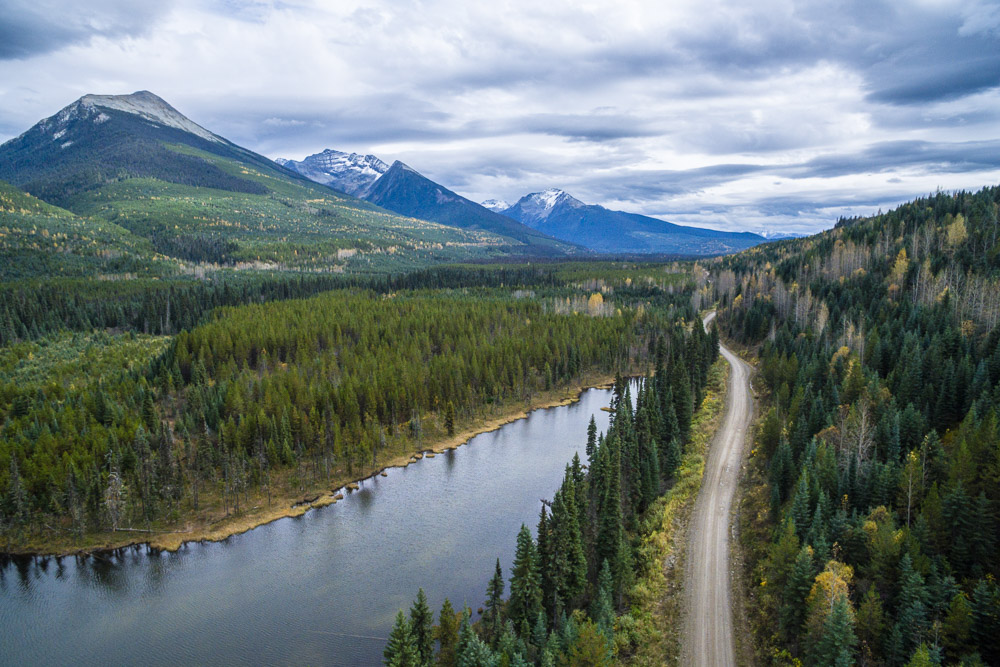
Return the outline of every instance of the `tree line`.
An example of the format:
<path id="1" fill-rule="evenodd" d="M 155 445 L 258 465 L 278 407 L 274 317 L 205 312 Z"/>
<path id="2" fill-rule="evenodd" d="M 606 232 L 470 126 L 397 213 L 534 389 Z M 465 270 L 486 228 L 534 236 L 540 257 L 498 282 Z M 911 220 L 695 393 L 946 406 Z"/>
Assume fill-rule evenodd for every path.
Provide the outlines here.
<path id="1" fill-rule="evenodd" d="M 488 666 L 611 665 L 613 658 L 627 658 L 634 648 L 628 630 L 629 591 L 641 569 L 638 528 L 649 505 L 670 486 L 688 438 L 694 407 L 700 403 L 710 368 L 718 353 L 718 334 L 714 327 L 709 334 L 696 323 L 689 334 L 676 323 L 655 344 L 654 374 L 637 384 L 617 377 L 610 406 L 612 417 L 607 433 L 598 434 L 593 418 L 588 430 L 585 464 L 577 454 L 566 467 L 562 483 L 550 502 L 543 503 L 534 533 L 523 524 L 516 538 L 516 553 L 508 578 L 498 561 L 488 584 L 481 617 L 474 623 L 470 608 L 457 612 L 446 598 L 435 626 L 422 589 L 408 615 L 399 613 L 384 653 L 385 665 L 401 667 L 471 665 Z"/>

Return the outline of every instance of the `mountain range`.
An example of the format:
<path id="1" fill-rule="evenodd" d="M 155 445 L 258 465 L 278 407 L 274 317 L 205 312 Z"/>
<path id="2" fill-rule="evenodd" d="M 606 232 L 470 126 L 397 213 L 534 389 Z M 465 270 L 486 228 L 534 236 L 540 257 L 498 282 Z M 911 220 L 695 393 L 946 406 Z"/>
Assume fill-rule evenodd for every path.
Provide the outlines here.
<path id="1" fill-rule="evenodd" d="M 534 251 L 541 253 L 554 251 L 571 252 L 571 248 L 577 241 L 563 239 L 563 244 L 546 233 L 491 211 L 472 201 L 427 178 L 406 164 L 396 160 L 390 165 L 373 155 L 362 155 L 328 149 L 299 161 L 276 159 L 277 163 L 317 182 L 346 193 L 360 197 L 381 207 L 399 214 L 461 228 L 488 231 L 518 240 Z"/>
<path id="2" fill-rule="evenodd" d="M 730 252 L 764 242 L 763 236 L 698 229 L 582 203 L 559 189 L 528 195 L 511 206 L 495 200 L 480 205 L 431 180 L 400 161 L 389 163 L 375 156 L 327 150 L 300 161 L 270 159 L 238 145 L 191 120 L 153 93 L 141 91 L 128 95 L 86 95 L 0 146 L 0 177 L 26 195 L 61 209 L 60 214 L 35 214 L 31 221 L 15 210 L 0 211 L 8 228 L 26 230 L 15 244 L 8 239 L 5 254 L 31 253 L 34 275 L 127 271 L 133 275 L 143 258 L 160 273 L 188 271 L 191 264 L 301 270 L 395 271 L 436 262 L 512 257 L 545 258 L 585 255 L 589 252 L 706 255 Z M 100 242 L 78 243 L 64 256 L 39 260 L 30 237 L 43 219 L 55 227 L 102 230 L 86 237 L 113 239 L 113 248 L 101 248 Z"/>
<path id="3" fill-rule="evenodd" d="M 273 269 L 318 270 L 401 270 L 436 262 L 518 256 L 560 256 L 577 252 L 577 246 L 559 241 L 498 215 L 498 227 L 512 235 L 494 234 L 483 225 L 467 224 L 463 229 L 394 213 L 364 200 L 322 185 L 232 142 L 191 121 L 159 97 L 145 90 L 129 95 L 86 95 L 0 147 L 0 179 L 93 225 L 114 223 L 116 237 L 125 245 L 173 263 L 181 271 L 188 262 Z M 7 211 L 3 222 L 25 226 L 15 212 Z M 77 250 L 94 254 L 101 250 L 93 244 Z M 383 169 L 383 165 L 372 163 L 367 169 Z"/>
<path id="4" fill-rule="evenodd" d="M 748 232 L 726 232 L 679 225 L 649 217 L 585 204 L 557 188 L 527 195 L 513 205 L 494 199 L 477 204 L 432 181 L 398 160 L 390 166 L 378 157 L 327 149 L 300 161 L 277 159 L 278 163 L 316 181 L 341 191 L 361 197 L 397 213 L 460 227 L 490 231 L 529 243 L 539 243 L 542 238 L 576 244 L 600 253 L 709 255 L 733 252 L 766 242 L 766 237 Z"/>

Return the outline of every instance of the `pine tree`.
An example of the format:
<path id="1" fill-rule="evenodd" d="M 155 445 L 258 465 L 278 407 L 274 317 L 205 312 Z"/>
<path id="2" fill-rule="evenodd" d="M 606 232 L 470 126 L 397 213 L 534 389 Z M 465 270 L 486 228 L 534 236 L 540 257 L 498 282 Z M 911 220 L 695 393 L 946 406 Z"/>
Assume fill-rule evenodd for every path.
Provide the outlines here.
<path id="1" fill-rule="evenodd" d="M 594 417 L 592 414 L 587 430 L 586 454 L 588 461 L 588 466 L 592 467 L 594 462 L 594 456 L 596 452 L 596 443 L 597 431 L 596 422 Z"/>
<path id="2" fill-rule="evenodd" d="M 432 664 L 434 648 L 433 615 L 428 605 L 424 591 L 421 587 L 418 591 L 417 597 L 410 610 L 410 625 L 418 655 L 419 663 L 422 667 Z"/>
<path id="3" fill-rule="evenodd" d="M 780 614 L 780 624 L 786 638 L 792 641 L 797 639 L 805 621 L 807 612 L 806 600 L 812 587 L 815 574 L 812 551 L 809 546 L 803 546 L 798 553 L 784 588 L 782 596 L 783 604 Z"/>
<path id="4" fill-rule="evenodd" d="M 973 620 L 972 613 L 972 608 L 966 595 L 962 592 L 957 592 L 951 600 L 948 611 L 942 625 L 942 632 L 944 643 L 950 658 L 955 659 L 969 652 Z"/>
<path id="5" fill-rule="evenodd" d="M 681 442 L 687 442 L 689 434 L 693 410 L 693 399 L 689 377 L 682 364 L 675 364 L 672 382 L 672 393 L 674 401 L 673 405 L 678 425 Z"/>
<path id="6" fill-rule="evenodd" d="M 456 650 L 459 634 L 459 619 L 449 599 L 446 598 L 439 613 L 439 623 L 434 629 L 434 638 L 440 643 L 436 663 L 440 667 L 456 667 Z"/>
<path id="7" fill-rule="evenodd" d="M 562 486 L 553 499 L 550 528 L 552 537 L 550 566 L 552 570 L 554 591 L 564 603 L 572 606 L 577 598 L 583 594 L 586 585 L 587 565 L 583 547 L 582 535 L 578 523 L 578 513 L 575 502 L 575 484 L 568 467 Z"/>
<path id="8" fill-rule="evenodd" d="M 979 650 L 982 659 L 988 664 L 997 664 L 1000 660 L 1000 588 L 994 580 L 980 580 L 973 591 L 972 604 L 972 636 Z"/>
<path id="9" fill-rule="evenodd" d="M 397 614 L 396 620 L 387 644 L 383 652 L 384 664 L 388 667 L 416 667 L 420 666 L 417 648 L 407 620 L 401 609 Z"/>
<path id="10" fill-rule="evenodd" d="M 927 629 L 928 620 L 927 603 L 927 593 L 922 576 L 913 569 L 911 557 L 907 552 L 900 561 L 900 573 L 899 577 L 900 587 L 896 602 L 897 608 L 897 624 L 903 639 L 903 648 L 906 653 L 912 652 L 921 642 Z"/>
<path id="11" fill-rule="evenodd" d="M 497 663 L 496 657 L 487 644 L 480 639 L 473 629 L 466 613 L 461 623 L 456 651 L 456 667 L 496 667 Z"/>
<path id="12" fill-rule="evenodd" d="M 537 551 L 529 529 L 523 523 L 517 537 L 517 543 L 510 583 L 510 597 L 506 609 L 507 618 L 511 620 L 516 630 L 523 636 L 527 636 L 530 627 L 541 608 L 542 594 Z"/>
<path id="13" fill-rule="evenodd" d="M 27 509 L 26 494 L 17 464 L 16 458 L 11 455 L 10 462 L 10 472 L 8 482 L 7 502 L 8 506 L 7 513 L 10 517 L 13 523 L 20 526 L 26 522 L 27 518 Z"/>
<path id="14" fill-rule="evenodd" d="M 598 578 L 596 593 L 591 604 L 591 617 L 596 623 L 598 628 L 609 642 L 613 640 L 613 628 L 615 616 L 613 598 L 613 579 L 608 561 L 604 560 Z"/>
<path id="15" fill-rule="evenodd" d="M 495 646 L 500 636 L 502 627 L 502 619 L 501 614 L 502 610 L 504 589 L 505 585 L 499 559 L 496 559 L 495 574 L 488 583 L 485 611 L 482 620 L 483 631 L 486 639 L 491 646 Z"/>
<path id="16" fill-rule="evenodd" d="M 606 457 L 607 466 L 602 481 L 605 487 L 599 491 L 598 522 L 598 530 L 596 548 L 596 555 L 598 562 L 608 561 L 615 581 L 616 598 L 621 591 L 625 575 L 625 563 L 621 562 L 621 545 L 624 540 L 624 526 L 621 502 L 620 479 L 621 473 L 620 450 L 616 440 L 606 441 L 600 456 Z"/>
<path id="17" fill-rule="evenodd" d="M 823 633 L 815 649 L 815 660 L 812 664 L 822 667 L 849 667 L 854 664 L 853 655 L 857 640 L 854 630 L 854 621 L 852 617 L 846 595 L 842 594 L 835 599 L 832 609 L 825 619 L 823 627 Z"/>

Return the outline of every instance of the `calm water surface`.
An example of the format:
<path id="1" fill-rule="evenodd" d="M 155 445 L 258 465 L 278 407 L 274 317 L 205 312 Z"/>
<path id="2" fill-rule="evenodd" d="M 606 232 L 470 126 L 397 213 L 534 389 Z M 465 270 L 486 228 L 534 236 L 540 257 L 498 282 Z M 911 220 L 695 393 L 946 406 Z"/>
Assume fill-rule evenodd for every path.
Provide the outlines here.
<path id="1" fill-rule="evenodd" d="M 561 481 L 565 464 L 585 446 L 587 423 L 594 414 L 600 431 L 607 429 L 609 390 L 586 390 L 577 404 L 538 411 L 497 431 L 476 436 L 467 446 L 363 482 L 362 488 L 335 505 L 313 510 L 298 518 L 283 519 L 220 543 L 190 544 L 173 554 L 156 554 L 140 548 L 112 558 L 54 559 L 12 562 L 0 568 L 0 663 L 26 665 L 308 664 L 313 665 L 378 665 L 397 610 L 409 606 L 422 585 L 436 614 L 446 595 L 456 607 L 480 608 L 498 556 L 508 579 L 518 530 L 523 522 L 534 528 L 542 498 L 550 499 Z"/>

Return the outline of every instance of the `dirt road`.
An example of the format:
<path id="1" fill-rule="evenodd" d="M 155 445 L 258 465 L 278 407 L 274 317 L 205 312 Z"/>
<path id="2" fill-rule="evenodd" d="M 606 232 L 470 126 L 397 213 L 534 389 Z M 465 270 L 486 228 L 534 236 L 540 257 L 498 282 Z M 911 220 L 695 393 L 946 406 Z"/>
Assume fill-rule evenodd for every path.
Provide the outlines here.
<path id="1" fill-rule="evenodd" d="M 685 577 L 685 621 L 683 645 L 683 664 L 699 666 L 735 666 L 729 549 L 731 507 L 740 472 L 745 437 L 752 418 L 753 401 L 749 383 L 750 367 L 723 346 L 720 351 L 731 367 L 724 420 L 711 445 L 700 491 L 688 531 L 689 536 Z M 706 327 L 715 315 L 713 311 L 703 320 Z"/>

